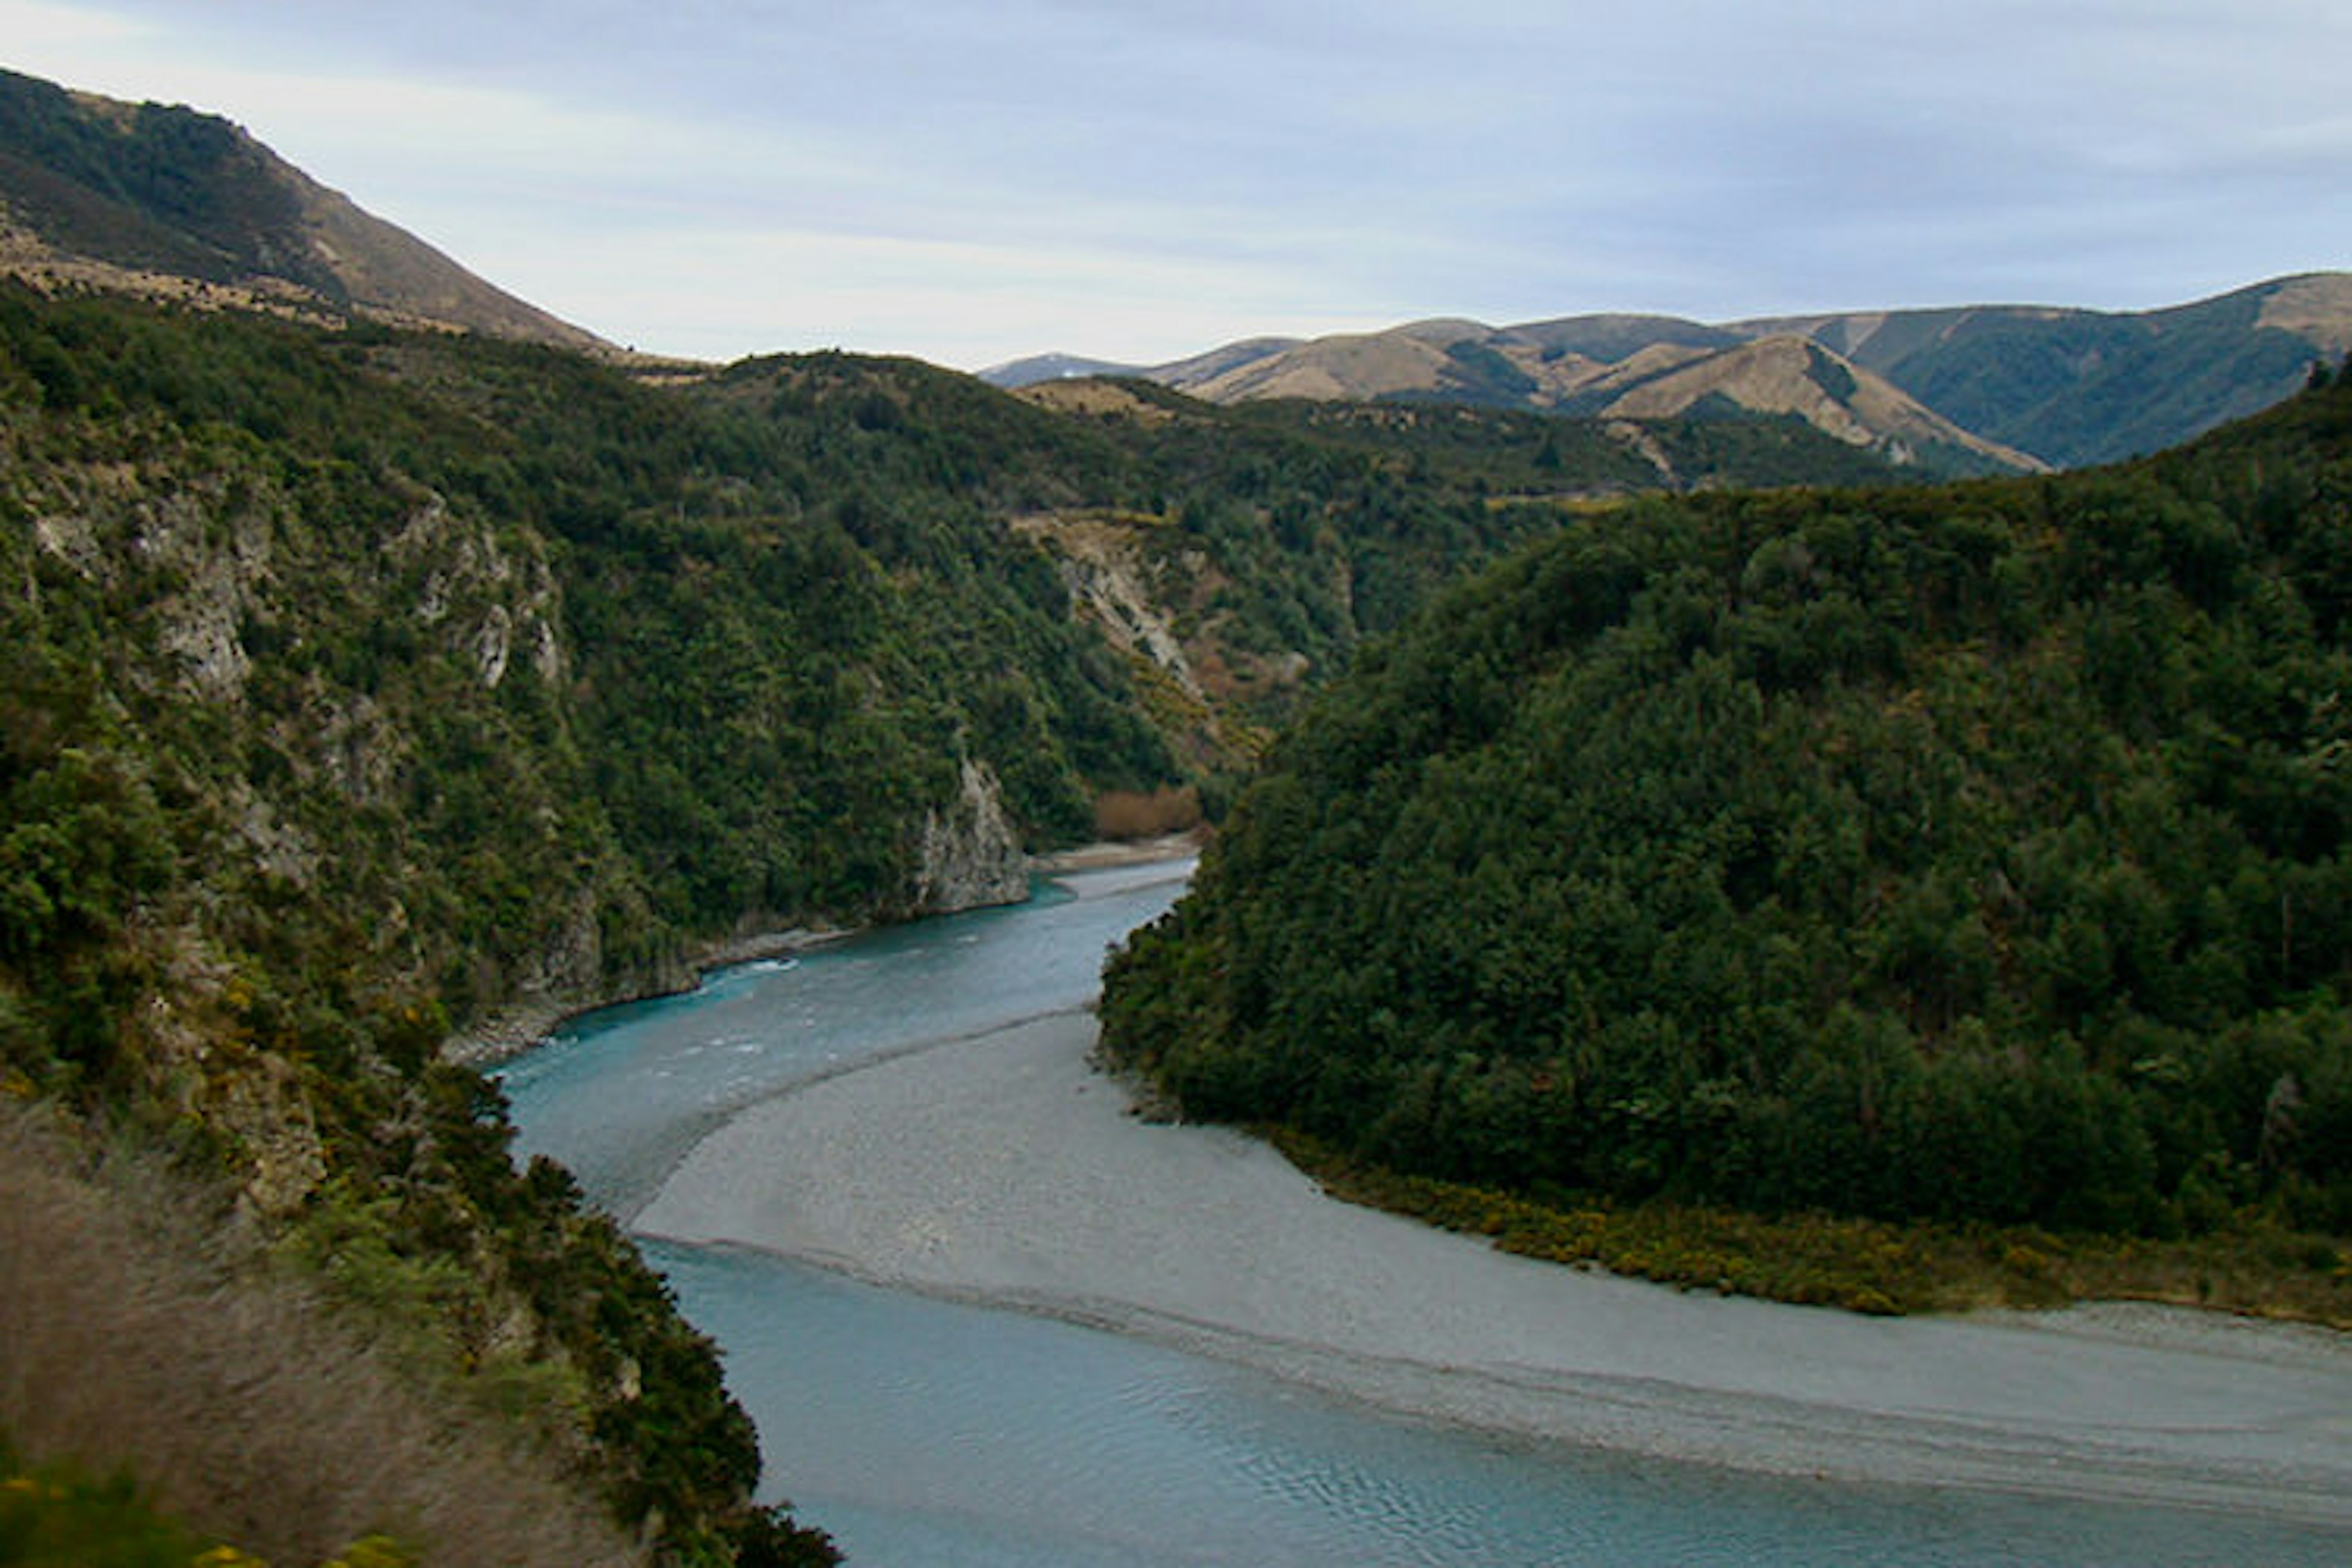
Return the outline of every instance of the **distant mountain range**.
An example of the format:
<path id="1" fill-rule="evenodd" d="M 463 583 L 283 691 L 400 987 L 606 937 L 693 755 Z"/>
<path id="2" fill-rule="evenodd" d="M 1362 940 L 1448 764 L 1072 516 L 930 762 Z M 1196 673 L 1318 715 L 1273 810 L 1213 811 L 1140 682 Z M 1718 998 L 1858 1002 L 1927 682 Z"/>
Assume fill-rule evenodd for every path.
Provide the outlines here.
<path id="1" fill-rule="evenodd" d="M 1633 420 L 1760 416 L 1801 419 L 1841 440 L 1934 475 L 2077 467 L 2165 447 L 2278 401 L 2302 384 L 2314 361 L 2352 350 L 2352 272 L 2286 277 L 2174 310 L 2128 313 L 2017 306 L 1856 312 L 1709 324 L 1656 315 L 1589 315 L 1497 328 L 1465 320 L 1432 320 L 1362 335 L 1245 340 L 1163 365 L 1129 365 L 1050 353 L 983 371 L 982 379 L 1008 389 L 1081 377 L 1141 377 L 1215 404 L 1266 399 L 1437 402 Z M 37 282 L 262 308 L 316 318 L 429 325 L 600 352 L 614 345 L 486 282 L 426 244 L 315 182 L 226 120 L 184 107 L 123 103 L 0 69 L 0 272 Z"/>
<path id="2" fill-rule="evenodd" d="M 1941 472 L 2084 466 L 2162 448 L 2279 401 L 2303 384 L 2314 362 L 2352 349 L 2352 273 L 2332 272 L 2278 279 L 2200 302 L 2146 313 L 2015 306 L 1854 312 L 1709 324 L 1663 316 L 1591 315 L 1498 328 L 1458 319 L 1418 322 L 1369 334 L 1247 340 L 1162 365 L 1116 365 L 1052 354 L 1017 361 L 981 373 L 992 384 L 1013 388 L 1078 374 L 1145 378 L 1216 403 L 1266 398 L 1446 401 L 1560 413 L 1644 418 L 1750 414 L 1797 416 L 1842 438 Z"/>
<path id="3" fill-rule="evenodd" d="M 440 326 L 583 349 L 609 348 L 602 340 L 488 284 L 420 240 L 313 181 L 228 121 L 184 107 L 123 103 L 0 69 L 0 271 L 52 285 L 79 285 L 161 298 L 257 305 L 295 314 Z"/>

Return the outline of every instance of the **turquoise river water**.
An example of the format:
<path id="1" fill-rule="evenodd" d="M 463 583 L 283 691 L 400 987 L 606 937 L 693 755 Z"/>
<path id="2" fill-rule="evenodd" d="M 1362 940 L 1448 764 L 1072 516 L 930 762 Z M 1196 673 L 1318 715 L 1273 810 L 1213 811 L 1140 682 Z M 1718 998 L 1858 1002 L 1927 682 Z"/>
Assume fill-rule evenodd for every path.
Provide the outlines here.
<path id="1" fill-rule="evenodd" d="M 1262 1373 L 1067 1322 L 875 1288 L 780 1257 L 646 1242 L 688 1317 L 722 1346 L 730 1384 L 759 1426 L 772 1493 L 834 1536 L 854 1563 L 908 1568 L 1153 1568 L 1157 1565 L 1881 1564 L 2290 1565 L 2352 1563 L 2347 1533 L 2234 1515 L 1965 1491 L 1803 1482 L 1533 1444 L 1412 1422 L 1288 1386 Z M 764 1098 L 890 1052 L 1083 1005 L 1094 993 L 1106 948 L 1168 907 L 1181 888 L 1181 867 L 1086 873 L 1042 884 L 1030 903 L 870 933 L 787 959 L 720 971 L 693 994 L 591 1014 L 501 1070 L 524 1150 L 559 1158 L 616 1215 L 634 1215 L 701 1136 Z"/>

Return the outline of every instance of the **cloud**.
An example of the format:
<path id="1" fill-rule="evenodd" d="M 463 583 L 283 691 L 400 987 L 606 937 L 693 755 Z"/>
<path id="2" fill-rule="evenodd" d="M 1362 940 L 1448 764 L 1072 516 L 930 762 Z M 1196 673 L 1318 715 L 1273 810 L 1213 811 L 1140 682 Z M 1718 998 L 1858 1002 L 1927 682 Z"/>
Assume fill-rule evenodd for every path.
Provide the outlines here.
<path id="1" fill-rule="evenodd" d="M 749 352 L 837 348 L 909 354 L 968 371 L 1052 348 L 1150 363 L 1258 331 L 1268 319 L 1290 321 L 1303 333 L 1373 329 L 1393 321 L 1393 314 L 1339 314 L 1296 286 L 1287 269 L 1240 261 L 1173 260 L 1142 252 L 836 235 L 818 229 L 677 230 L 659 268 L 665 287 L 650 295 L 642 283 L 643 250 L 597 247 L 566 257 L 533 298 L 556 300 L 559 311 L 590 322 L 630 313 L 636 345 L 697 357 L 730 358 Z M 532 258 L 519 252 L 504 268 L 509 274 L 529 272 Z"/>
<path id="2" fill-rule="evenodd" d="M 1705 316 L 2019 297 L 2083 304 L 2151 305 L 2352 256 L 2352 212 L 2340 198 L 2352 136 L 2336 78 L 2352 45 L 2352 15 L 2326 0 L 1886 0 L 1865 9 L 1823 0 L 1656 0 L 1643 7 L 1543 0 L 1403 0 L 1350 7 L 1308 0 L 1005 0 L 985 7 L 948 0 L 520 0 L 491 7 L 445 0 L 210 0 L 198 21 L 181 0 L 0 0 L 0 26 L 25 68 L 122 96 L 179 98 L 242 120 L 292 160 L 501 283 L 612 336 L 713 354 L 827 344 L 908 350 L 956 364 L 1052 347 L 1147 360 L 1208 345 L 1178 333 L 1300 332 L 1444 313 L 1517 320 L 1590 310 L 1647 309 Z"/>

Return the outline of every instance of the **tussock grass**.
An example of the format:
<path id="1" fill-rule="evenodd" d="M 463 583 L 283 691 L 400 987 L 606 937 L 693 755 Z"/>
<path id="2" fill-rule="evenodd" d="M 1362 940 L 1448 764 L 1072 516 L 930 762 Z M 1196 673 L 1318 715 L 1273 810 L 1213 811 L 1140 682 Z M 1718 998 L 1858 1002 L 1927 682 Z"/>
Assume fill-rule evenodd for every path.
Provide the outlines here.
<path id="1" fill-rule="evenodd" d="M 210 1539 L 231 1542 L 273 1563 L 318 1563 L 373 1533 L 390 1535 L 434 1564 L 628 1564 L 645 1560 L 555 1462 L 477 1409 L 434 1400 L 403 1379 L 389 1354 L 318 1295 L 269 1267 L 259 1240 L 224 1200 L 152 1158 L 96 1152 L 44 1108 L 0 1102 L 0 1424 L 22 1460 L 133 1475 L 152 1505 Z"/>

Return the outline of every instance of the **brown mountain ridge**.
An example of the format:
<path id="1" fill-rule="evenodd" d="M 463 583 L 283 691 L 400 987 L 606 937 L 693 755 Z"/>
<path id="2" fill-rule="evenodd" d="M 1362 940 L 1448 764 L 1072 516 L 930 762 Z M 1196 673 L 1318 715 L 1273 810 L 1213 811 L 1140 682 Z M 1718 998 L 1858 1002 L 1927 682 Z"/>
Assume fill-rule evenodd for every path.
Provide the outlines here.
<path id="1" fill-rule="evenodd" d="M 85 287 L 203 303 L 251 305 L 331 320 L 363 319 L 471 331 L 585 350 L 609 349 L 604 340 L 496 288 L 409 233 L 369 213 L 292 166 L 231 121 L 184 107 L 125 103 L 0 69 L 0 270 L 44 288 Z"/>
<path id="2" fill-rule="evenodd" d="M 2083 466 L 2159 449 L 2278 402 L 2304 384 L 2315 361 L 2333 360 L 2352 345 L 2352 272 L 2284 277 L 2192 304 L 2136 313 L 2026 305 L 1843 312 L 1710 324 L 1659 315 L 1593 314 L 1497 328 L 1453 319 L 1312 340 L 1255 339 L 1154 367 L 1086 363 L 1087 373 L 1139 375 L 1218 403 L 1265 398 L 1438 400 L 1580 415 L 1662 417 L 1715 414 L 1797 416 L 1845 440 L 1933 470 L 1961 472 Z M 1045 355 L 982 372 L 995 384 L 1015 386 L 1067 374 L 1076 362 Z"/>
<path id="3" fill-rule="evenodd" d="M 1613 418 L 1775 417 L 1801 419 L 1843 441 L 1931 475 L 2037 470 L 2110 461 L 2171 446 L 2279 401 L 2352 345 L 2352 272 L 2284 277 L 2195 303 L 2136 313 L 2019 305 L 1822 313 L 1710 324 L 1656 315 L 1587 314 L 1498 328 L 1454 318 L 1311 340 L 1257 337 L 1154 367 L 1047 355 L 995 367 L 982 378 L 1008 388 L 1079 374 L 1139 375 L 1206 400 L 1428 401 Z M 120 102 L 0 69 L 0 270 L 46 289 L 90 287 L 194 302 L 254 306 L 332 321 L 376 319 L 617 353 L 604 340 L 488 284 L 436 249 L 294 168 L 231 121 L 185 107 Z"/>

